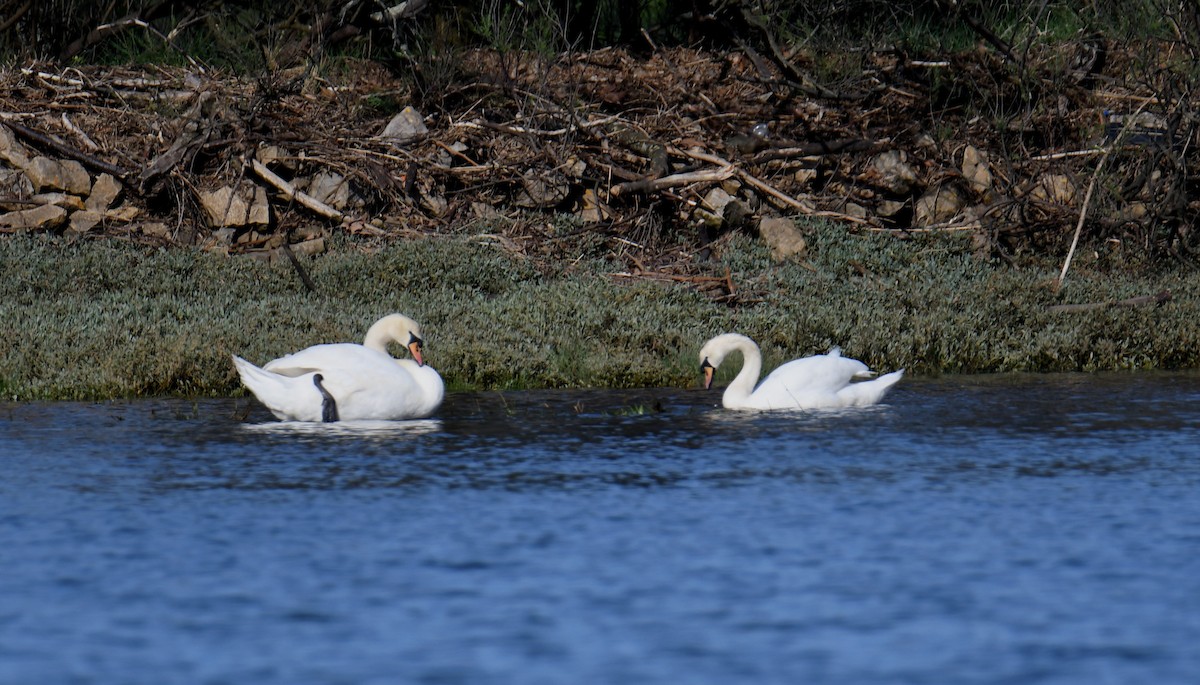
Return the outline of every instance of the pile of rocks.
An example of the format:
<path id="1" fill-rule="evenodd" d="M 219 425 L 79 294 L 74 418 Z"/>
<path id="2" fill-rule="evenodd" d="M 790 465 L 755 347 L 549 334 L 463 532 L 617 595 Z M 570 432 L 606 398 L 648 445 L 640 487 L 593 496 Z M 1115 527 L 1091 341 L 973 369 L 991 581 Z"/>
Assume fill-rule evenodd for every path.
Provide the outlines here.
<path id="1" fill-rule="evenodd" d="M 18 141 L 7 126 L 0 125 L 0 208 L 0 232 L 65 229 L 79 234 L 86 233 L 102 223 L 127 224 L 140 216 L 139 207 L 129 203 L 117 204 L 122 198 L 122 184 L 110 174 L 101 173 L 93 177 L 82 164 L 74 160 L 64 160 L 35 154 Z"/>

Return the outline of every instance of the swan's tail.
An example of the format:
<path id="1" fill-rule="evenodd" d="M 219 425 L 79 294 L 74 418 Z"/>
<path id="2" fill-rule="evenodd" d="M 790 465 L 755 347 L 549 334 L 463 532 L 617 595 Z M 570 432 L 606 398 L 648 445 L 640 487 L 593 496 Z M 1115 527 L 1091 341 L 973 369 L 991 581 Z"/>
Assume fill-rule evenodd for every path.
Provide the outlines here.
<path id="1" fill-rule="evenodd" d="M 890 388 L 900 380 L 904 373 L 903 369 L 877 377 L 874 380 L 852 383 L 838 392 L 838 396 L 846 402 L 845 406 L 867 406 L 880 402 Z"/>
<path id="2" fill-rule="evenodd" d="M 231 357 L 243 383 L 255 396 L 263 404 L 277 417 L 284 420 L 294 419 L 301 420 L 319 420 L 319 413 L 316 419 L 308 418 L 305 410 L 307 395 L 299 391 L 296 379 L 267 371 L 235 355 Z M 299 386 L 315 387 L 310 383 L 301 382 Z"/>

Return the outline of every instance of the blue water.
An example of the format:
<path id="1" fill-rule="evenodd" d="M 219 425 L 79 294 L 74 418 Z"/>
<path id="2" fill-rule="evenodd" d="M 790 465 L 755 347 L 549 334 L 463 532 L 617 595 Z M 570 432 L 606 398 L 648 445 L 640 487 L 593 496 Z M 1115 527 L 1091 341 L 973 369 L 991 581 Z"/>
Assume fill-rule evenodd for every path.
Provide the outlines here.
<path id="1" fill-rule="evenodd" d="M 436 420 L 332 427 L 279 424 L 251 400 L 0 405 L 0 683 L 463 684 L 994 683 L 1200 683 L 1200 375 L 1143 375 L 905 379 L 881 407 L 846 413 L 736 416 L 715 407 L 718 394 L 676 390 L 451 394 Z"/>

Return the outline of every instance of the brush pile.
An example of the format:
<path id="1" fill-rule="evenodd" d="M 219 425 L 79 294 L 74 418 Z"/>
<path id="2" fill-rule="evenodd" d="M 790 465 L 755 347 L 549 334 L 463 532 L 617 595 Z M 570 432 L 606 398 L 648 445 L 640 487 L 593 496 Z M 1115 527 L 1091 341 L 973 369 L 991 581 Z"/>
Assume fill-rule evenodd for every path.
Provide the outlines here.
<path id="1" fill-rule="evenodd" d="M 468 51 L 447 58 L 444 73 L 425 74 L 423 93 L 373 62 L 344 61 L 319 75 L 311 69 L 280 70 L 257 81 L 200 69 L 51 68 L 37 63 L 0 72 L 0 233 L 47 231 L 271 256 L 322 251 L 331 235 L 342 231 L 368 242 L 440 233 L 477 236 L 554 269 L 586 256 L 622 260 L 630 276 L 686 279 L 733 288 L 705 259 L 711 242 L 734 230 L 762 235 L 780 259 L 803 258 L 805 220 L 819 219 L 902 236 L 937 231 L 968 233 L 981 257 L 1012 259 L 1024 253 L 1065 254 L 1077 231 L 1095 255 L 1193 258 L 1199 202 L 1190 170 L 1196 147 L 1194 94 L 1175 82 L 1135 83 L 1120 71 L 1129 59 L 1084 42 L 1036 65 L 1013 65 L 1002 55 L 982 49 L 941 61 L 920 61 L 894 50 L 863 51 L 820 86 L 802 75 L 824 68 L 798 53 L 771 61 L 749 49 L 719 53 L 674 48 L 636 56 L 615 48 L 543 58 L 526 54 Z"/>

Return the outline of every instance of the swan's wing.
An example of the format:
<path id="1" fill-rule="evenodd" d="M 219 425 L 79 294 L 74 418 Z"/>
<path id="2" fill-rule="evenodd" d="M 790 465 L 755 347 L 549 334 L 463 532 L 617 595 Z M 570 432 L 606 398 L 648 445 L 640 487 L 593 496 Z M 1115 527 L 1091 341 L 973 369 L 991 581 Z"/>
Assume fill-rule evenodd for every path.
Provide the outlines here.
<path id="1" fill-rule="evenodd" d="M 269 362 L 262 367 L 266 370 L 285 376 L 298 376 L 314 372 L 322 372 L 342 368 L 369 368 L 375 365 L 396 361 L 388 355 L 357 344 L 349 343 L 335 343 L 312 346 Z"/>
<path id="2" fill-rule="evenodd" d="M 338 411 L 343 419 L 392 419 L 421 418 L 429 415 L 440 405 L 444 394 L 444 384 L 436 371 L 427 366 L 397 364 L 390 356 L 382 355 L 383 359 L 361 364 L 346 365 L 322 371 L 323 385 L 336 400 Z"/>
<path id="3" fill-rule="evenodd" d="M 835 355 L 816 355 L 796 360 L 783 364 L 766 377 L 755 391 L 755 396 L 761 392 L 770 397 L 777 397 L 781 402 L 785 398 L 816 394 L 835 393 L 848 385 L 853 379 L 869 376 L 871 372 L 865 364 L 860 361 Z"/>

